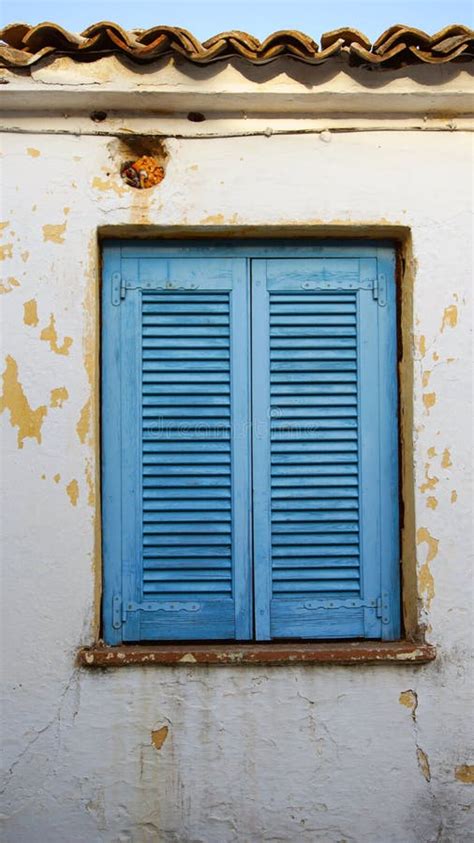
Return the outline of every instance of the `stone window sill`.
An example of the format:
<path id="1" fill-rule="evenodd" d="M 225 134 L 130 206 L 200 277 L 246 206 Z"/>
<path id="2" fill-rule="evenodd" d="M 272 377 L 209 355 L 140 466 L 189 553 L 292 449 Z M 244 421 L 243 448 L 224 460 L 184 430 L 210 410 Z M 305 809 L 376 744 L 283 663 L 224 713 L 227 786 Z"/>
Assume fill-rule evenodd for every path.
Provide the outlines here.
<path id="1" fill-rule="evenodd" d="M 398 664 L 413 665 L 424 664 L 436 658 L 436 648 L 429 644 L 415 644 L 407 641 L 385 642 L 374 641 L 352 642 L 341 641 L 333 643 L 326 642 L 241 644 L 175 644 L 127 645 L 110 647 L 102 644 L 80 649 L 78 659 L 80 665 L 90 668 L 112 668 L 139 665 L 145 666 L 214 665 L 278 665 L 303 664 L 326 665 L 357 665 Z"/>

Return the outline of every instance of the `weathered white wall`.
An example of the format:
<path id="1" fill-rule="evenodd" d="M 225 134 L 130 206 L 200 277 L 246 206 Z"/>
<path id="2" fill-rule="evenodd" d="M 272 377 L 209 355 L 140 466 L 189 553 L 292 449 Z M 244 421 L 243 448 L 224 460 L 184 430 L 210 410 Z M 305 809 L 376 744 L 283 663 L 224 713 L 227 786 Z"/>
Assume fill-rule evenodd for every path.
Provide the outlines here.
<path id="1" fill-rule="evenodd" d="M 9 134 L 3 140 L 4 185 L 2 193 L 3 346 L 4 556 L 2 577 L 5 699 L 3 711 L 6 760 L 3 810 L 5 843 L 255 843 L 261 841 L 345 843 L 450 843 L 471 840 L 469 765 L 474 759 L 468 748 L 469 668 L 472 515 L 469 479 L 471 431 L 470 386 L 471 137 L 465 132 L 376 132 L 295 136 L 169 140 L 166 179 L 153 191 L 136 192 L 121 183 L 112 138 Z M 184 226 L 307 225 L 338 224 L 397 224 L 411 227 L 415 260 L 415 467 L 420 613 L 439 652 L 436 662 L 425 666 L 155 668 L 92 672 L 74 667 L 76 649 L 94 637 L 94 590 L 97 579 L 94 403 L 97 294 L 97 227 L 141 223 Z M 152 745 L 152 730 L 169 727 L 161 749 Z"/>

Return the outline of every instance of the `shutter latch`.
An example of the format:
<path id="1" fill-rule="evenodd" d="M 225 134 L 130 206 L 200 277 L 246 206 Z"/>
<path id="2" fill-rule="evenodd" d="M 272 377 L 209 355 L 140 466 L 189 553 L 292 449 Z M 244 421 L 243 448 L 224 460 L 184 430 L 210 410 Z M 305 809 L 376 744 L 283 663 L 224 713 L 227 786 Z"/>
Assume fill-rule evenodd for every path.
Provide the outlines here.
<path id="1" fill-rule="evenodd" d="M 386 306 L 386 297 L 387 293 L 386 284 L 386 278 L 385 274 L 381 273 L 375 278 L 373 285 L 373 298 L 378 301 L 379 306 Z"/>
<path id="2" fill-rule="evenodd" d="M 381 596 L 378 597 L 376 607 L 376 614 L 377 618 L 381 619 L 382 623 L 387 624 L 390 622 L 389 607 L 389 596 L 387 592 L 383 592 Z"/>
<path id="3" fill-rule="evenodd" d="M 126 292 L 126 288 L 124 283 L 122 279 L 121 273 L 117 272 L 113 272 L 111 277 L 112 283 L 112 304 L 116 306 L 120 304 L 123 299 L 125 299 Z"/>

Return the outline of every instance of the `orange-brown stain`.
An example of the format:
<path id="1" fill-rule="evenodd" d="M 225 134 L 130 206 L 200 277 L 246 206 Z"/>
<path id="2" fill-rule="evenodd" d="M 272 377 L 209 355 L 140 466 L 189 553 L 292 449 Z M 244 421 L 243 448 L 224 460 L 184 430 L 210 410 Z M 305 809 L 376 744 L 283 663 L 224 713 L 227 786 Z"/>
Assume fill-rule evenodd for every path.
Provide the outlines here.
<path id="1" fill-rule="evenodd" d="M 431 509 L 434 510 L 436 509 L 438 505 L 438 501 L 436 497 L 432 496 L 429 496 L 426 501 L 426 506 Z"/>
<path id="2" fill-rule="evenodd" d="M 452 463 L 449 449 L 445 448 L 442 455 L 441 466 L 446 469 L 452 467 Z"/>
<path id="3" fill-rule="evenodd" d="M 443 332 L 446 327 L 455 328 L 457 324 L 458 318 L 458 311 L 456 305 L 451 305 L 444 309 L 441 327 L 441 332 Z"/>
<path id="4" fill-rule="evenodd" d="M 66 487 L 66 491 L 72 505 L 76 506 L 78 501 L 79 495 L 79 488 L 77 480 L 73 479 Z"/>
<path id="5" fill-rule="evenodd" d="M 69 395 L 66 387 L 59 387 L 51 390 L 50 397 L 50 406 L 53 408 L 59 407 L 60 408 L 62 407 L 64 402 L 68 399 Z"/>
<path id="6" fill-rule="evenodd" d="M 0 282 L 0 294 L 6 294 L 11 292 L 15 288 L 20 286 L 20 283 L 17 278 L 11 276 L 3 282 Z"/>
<path id="7" fill-rule="evenodd" d="M 67 224 L 66 220 L 63 224 L 46 224 L 42 226 L 43 232 L 43 242 L 52 242 L 58 244 L 64 244 L 64 235 L 66 230 Z"/>
<path id="8" fill-rule="evenodd" d="M 457 501 L 458 497 L 456 489 L 451 491 L 451 495 L 450 500 L 452 505 L 453 504 Z"/>
<path id="9" fill-rule="evenodd" d="M 3 373 L 3 390 L 0 400 L 0 413 L 9 409 L 11 426 L 18 428 L 18 447 L 23 449 L 23 443 L 26 438 L 35 438 L 40 445 L 41 441 L 41 430 L 44 418 L 47 414 L 47 407 L 43 405 L 33 410 L 30 405 L 18 377 L 18 367 L 14 357 L 6 356 L 6 367 Z"/>
<path id="10" fill-rule="evenodd" d="M 428 414 L 430 409 L 435 405 L 437 397 L 435 392 L 429 393 L 423 393 L 423 402 L 426 410 Z"/>
<path id="11" fill-rule="evenodd" d="M 30 326 L 36 326 L 39 321 L 37 309 L 37 303 L 35 299 L 32 299 L 24 303 L 23 308 L 24 312 L 23 317 L 23 321 L 25 325 Z"/>
<path id="12" fill-rule="evenodd" d="M 474 765 L 465 764 L 455 767 L 455 779 L 465 784 L 474 784 Z"/>
<path id="13" fill-rule="evenodd" d="M 41 331 L 40 339 L 49 343 L 51 351 L 59 355 L 68 355 L 73 341 L 71 337 L 65 336 L 61 345 L 58 342 L 58 337 L 55 324 L 55 316 L 51 313 L 49 325 Z"/>
<path id="14" fill-rule="evenodd" d="M 28 147 L 27 150 L 27 154 L 31 157 L 35 158 L 40 156 L 41 152 L 37 149 L 32 147 Z"/>
<path id="15" fill-rule="evenodd" d="M 156 750 L 160 750 L 167 738 L 169 730 L 167 725 L 165 725 L 151 732 L 151 737 L 152 743 Z"/>

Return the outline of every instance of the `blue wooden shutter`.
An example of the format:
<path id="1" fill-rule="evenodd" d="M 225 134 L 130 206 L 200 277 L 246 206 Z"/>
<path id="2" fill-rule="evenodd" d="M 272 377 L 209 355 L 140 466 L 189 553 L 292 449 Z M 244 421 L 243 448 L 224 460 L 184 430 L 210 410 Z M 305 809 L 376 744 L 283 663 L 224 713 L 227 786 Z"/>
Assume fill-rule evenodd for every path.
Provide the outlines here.
<path id="1" fill-rule="evenodd" d="M 120 249 L 110 247 L 105 253 L 103 372 L 104 551 L 106 576 L 104 594 L 105 637 L 111 644 L 121 641 L 249 638 L 251 634 L 250 522 L 249 379 L 249 317 L 247 265 L 245 259 L 195 258 L 121 258 Z"/>
<path id="2" fill-rule="evenodd" d="M 257 639 L 281 637 L 322 638 L 347 637 L 396 638 L 399 632 L 398 579 L 397 396 L 394 268 L 391 250 L 379 250 L 378 258 L 335 258 L 254 260 L 253 265 L 253 414 L 255 616 Z"/>

